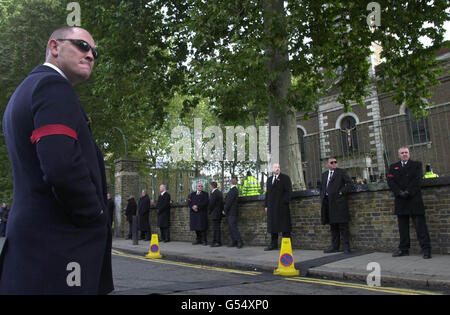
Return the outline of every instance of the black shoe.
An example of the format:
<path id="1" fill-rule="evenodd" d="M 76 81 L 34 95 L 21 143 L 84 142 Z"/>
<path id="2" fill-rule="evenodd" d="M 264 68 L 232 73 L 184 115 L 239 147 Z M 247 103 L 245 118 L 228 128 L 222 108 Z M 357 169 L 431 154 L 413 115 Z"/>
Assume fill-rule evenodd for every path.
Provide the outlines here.
<path id="1" fill-rule="evenodd" d="M 432 258 L 431 251 L 429 250 L 425 251 L 424 252 L 423 259 L 430 259 Z"/>
<path id="2" fill-rule="evenodd" d="M 396 257 L 409 256 L 409 251 L 407 250 L 399 250 L 393 254 L 392 257 Z"/>
<path id="3" fill-rule="evenodd" d="M 212 245 L 211 243 L 211 247 L 221 247 L 222 245 L 220 243 L 216 242 L 215 241 Z"/>
<path id="4" fill-rule="evenodd" d="M 265 246 L 264 251 L 266 251 L 277 250 L 278 248 L 278 247 L 271 245 L 270 245 L 266 247 Z"/>
<path id="5" fill-rule="evenodd" d="M 239 249 L 243 247 L 243 242 L 241 241 L 237 243 L 237 248 Z"/>
<path id="6" fill-rule="evenodd" d="M 338 249 L 337 249 L 333 247 L 330 247 L 322 252 L 327 253 L 334 253 L 338 252 Z"/>
<path id="7" fill-rule="evenodd" d="M 206 246 L 208 245 L 207 241 L 202 242 L 203 245 Z"/>
<path id="8" fill-rule="evenodd" d="M 350 249 L 349 248 L 345 248 L 347 249 L 344 249 L 344 254 L 347 254 L 348 255 L 352 253 Z"/>
<path id="9" fill-rule="evenodd" d="M 231 247 L 229 248 L 233 247 L 236 247 L 237 245 L 237 243 L 235 242 L 230 243 L 227 247 Z"/>

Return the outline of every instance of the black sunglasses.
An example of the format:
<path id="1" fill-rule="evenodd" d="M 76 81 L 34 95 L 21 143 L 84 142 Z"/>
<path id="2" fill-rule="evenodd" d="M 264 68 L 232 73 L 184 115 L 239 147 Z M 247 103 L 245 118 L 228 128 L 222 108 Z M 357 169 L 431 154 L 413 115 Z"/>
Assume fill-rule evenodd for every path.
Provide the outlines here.
<path id="1" fill-rule="evenodd" d="M 100 56 L 99 55 L 98 51 L 94 48 L 89 45 L 86 41 L 79 39 L 66 39 L 62 38 L 64 39 L 57 39 L 55 40 L 62 41 L 69 41 L 73 44 L 75 45 L 81 50 L 85 52 L 87 52 L 91 49 L 94 59 L 96 59 Z"/>
<path id="2" fill-rule="evenodd" d="M 337 164 L 339 162 L 335 161 L 332 161 L 328 163 L 332 164 Z"/>

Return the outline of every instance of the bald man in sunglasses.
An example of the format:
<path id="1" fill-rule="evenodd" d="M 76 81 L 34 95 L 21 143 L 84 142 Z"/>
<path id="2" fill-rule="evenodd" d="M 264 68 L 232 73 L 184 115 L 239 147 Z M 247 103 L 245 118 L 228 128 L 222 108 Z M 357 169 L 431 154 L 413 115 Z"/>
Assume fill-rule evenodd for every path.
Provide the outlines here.
<path id="1" fill-rule="evenodd" d="M 331 237 L 331 244 L 329 248 L 323 251 L 326 253 L 334 253 L 339 251 L 341 235 L 344 242 L 344 253 L 349 254 L 351 253 L 350 246 L 350 238 L 349 225 L 350 217 L 347 198 L 347 194 L 351 188 L 351 180 L 343 169 L 337 167 L 339 162 L 334 158 L 329 158 L 327 164 L 328 170 L 322 174 L 322 181 L 320 195 L 322 201 L 321 212 L 322 225 L 328 224 L 330 225 Z"/>
<path id="2" fill-rule="evenodd" d="M 3 249 L 0 256 L 0 294 L 107 294 L 113 290 L 111 263 L 111 229 L 106 210 L 106 182 L 103 156 L 92 136 L 88 118 L 73 86 L 88 79 L 98 55 L 93 38 L 85 29 L 74 27 L 64 27 L 53 32 L 47 44 L 45 64 L 35 68 L 14 92 L 6 108 L 3 119 L 3 128 L 13 173 L 14 199 L 8 223 L 8 229 Z"/>

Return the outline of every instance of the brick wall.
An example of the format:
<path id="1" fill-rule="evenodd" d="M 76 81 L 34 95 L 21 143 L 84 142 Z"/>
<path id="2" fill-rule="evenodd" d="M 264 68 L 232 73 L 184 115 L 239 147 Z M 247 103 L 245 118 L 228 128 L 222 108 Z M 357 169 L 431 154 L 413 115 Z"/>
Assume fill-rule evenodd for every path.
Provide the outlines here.
<path id="1" fill-rule="evenodd" d="M 398 248 L 399 237 L 396 217 L 393 213 L 394 209 L 394 202 L 392 194 L 385 183 L 376 185 L 356 185 L 349 195 L 349 204 L 351 215 L 350 229 L 351 233 L 351 245 L 354 250 L 392 252 Z M 293 247 L 301 249 L 326 249 L 330 243 L 329 225 L 322 226 L 320 222 L 320 198 L 317 190 L 308 190 L 294 193 L 291 204 Z M 450 254 L 450 177 L 431 179 L 424 181 L 422 191 L 426 208 L 426 217 L 434 253 Z M 263 246 L 268 244 L 270 238 L 266 229 L 266 216 L 264 210 L 263 196 L 240 198 L 238 226 L 246 245 Z M 195 233 L 189 230 L 189 211 L 186 205 L 179 204 L 173 206 L 171 210 L 171 239 L 181 241 L 194 241 Z M 420 252 L 414 228 L 411 222 L 411 250 L 414 254 Z M 226 219 L 222 221 L 223 233 L 223 244 L 227 245 L 230 241 Z M 156 226 L 156 214 L 152 211 L 151 218 L 152 232 L 160 231 Z M 210 221 L 208 232 L 208 241 L 212 242 L 212 225 Z"/>

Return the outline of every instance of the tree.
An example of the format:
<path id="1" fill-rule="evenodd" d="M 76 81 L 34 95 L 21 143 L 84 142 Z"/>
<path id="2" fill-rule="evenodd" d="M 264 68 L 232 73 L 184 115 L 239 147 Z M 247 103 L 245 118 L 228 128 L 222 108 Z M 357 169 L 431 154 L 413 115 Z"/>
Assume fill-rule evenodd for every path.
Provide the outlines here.
<path id="1" fill-rule="evenodd" d="M 0 47 L 0 111 L 1 117 L 12 94 L 23 79 L 38 65 L 43 63 L 45 59 L 45 46 L 52 31 L 56 28 L 62 25 L 65 21 L 65 7 L 61 6 L 61 1 L 51 0 L 5 0 L 0 2 L 0 42 L 4 43 Z M 9 202 L 12 200 L 12 190 L 11 169 L 8 157 L 4 136 L 0 127 L 0 199 Z"/>
<path id="2" fill-rule="evenodd" d="M 269 125 L 280 125 L 280 158 L 282 167 L 291 178 L 296 189 L 304 187 L 300 163 L 301 159 L 297 143 L 295 113 L 299 111 L 308 112 L 315 110 L 317 101 L 329 87 L 336 86 L 340 91 L 338 100 L 349 112 L 352 101 L 362 105 L 371 82 L 369 75 L 370 44 L 376 40 L 384 49 L 381 56 L 385 61 L 386 68 L 382 78 L 386 88 L 396 92 L 394 99 L 399 105 L 403 102 L 414 112 L 420 114 L 425 111 L 430 93 L 430 84 L 434 84 L 439 71 L 434 60 L 433 51 L 442 44 L 443 36 L 443 23 L 450 18 L 445 11 L 450 6 L 444 1 L 379 1 L 381 9 L 381 26 L 374 29 L 368 27 L 367 17 L 371 12 L 367 10 L 367 3 L 359 1 L 275 0 L 219 0 L 215 2 L 198 0 L 166 1 L 168 21 L 177 27 L 190 51 L 190 73 L 191 93 L 207 97 L 219 116 L 232 120 L 255 112 L 268 118 Z M 418 40 L 421 36 L 428 36 L 432 44 L 427 48 Z"/>

